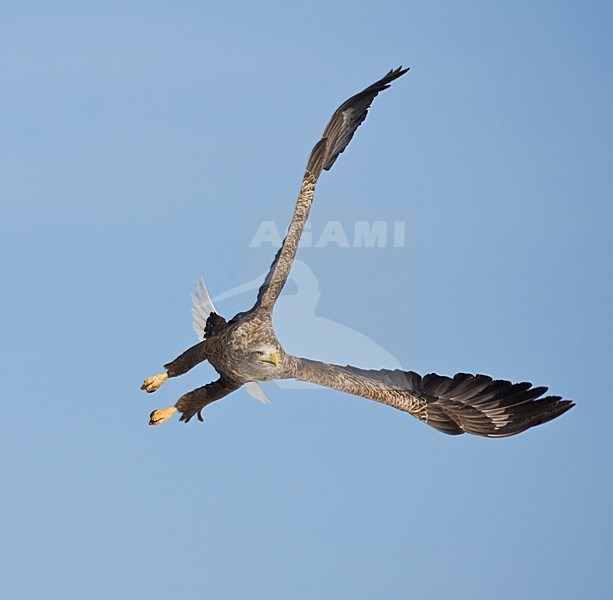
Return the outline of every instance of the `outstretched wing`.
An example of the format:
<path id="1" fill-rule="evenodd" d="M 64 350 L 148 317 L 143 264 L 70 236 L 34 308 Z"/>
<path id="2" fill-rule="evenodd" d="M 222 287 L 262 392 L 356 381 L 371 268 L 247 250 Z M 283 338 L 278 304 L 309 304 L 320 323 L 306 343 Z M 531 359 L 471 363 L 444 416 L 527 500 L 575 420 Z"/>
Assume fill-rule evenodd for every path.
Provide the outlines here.
<path id="1" fill-rule="evenodd" d="M 453 435 L 468 433 L 489 437 L 503 437 L 517 434 L 555 418 L 570 409 L 575 403 L 556 396 L 542 397 L 547 387 L 534 387 L 528 382 L 515 384 L 504 380 L 496 380 L 484 375 L 457 374 L 453 378 L 432 374 L 421 377 L 417 373 L 398 370 L 365 370 L 349 366 L 340 366 L 292 357 L 292 376 L 297 379 L 314 383 L 377 401 L 410 413 L 423 422 L 445 433 Z"/>
<path id="2" fill-rule="evenodd" d="M 316 184 L 321 171 L 330 169 L 338 157 L 345 149 L 359 126 L 365 119 L 370 105 L 378 93 L 388 88 L 392 82 L 410 69 L 391 69 L 385 76 L 345 102 L 336 110 L 324 131 L 321 139 L 314 147 L 309 158 L 292 220 L 285 238 L 259 291 L 254 310 L 260 307 L 271 310 L 287 279 L 312 202 Z"/>
<path id="3" fill-rule="evenodd" d="M 209 315 L 217 312 L 212 302 L 202 278 L 197 284 L 195 292 L 192 296 L 192 305 L 193 327 L 199 339 L 204 341 L 204 331 Z M 244 385 L 247 392 L 263 404 L 272 404 L 262 387 L 256 382 L 249 382 Z"/>
<path id="4" fill-rule="evenodd" d="M 183 395 L 177 402 L 175 406 L 181 414 L 180 421 L 189 422 L 196 414 L 199 421 L 204 421 L 201 412 L 205 406 L 214 401 L 222 398 L 238 388 L 237 386 L 228 382 L 225 379 L 221 378 L 205 386 L 196 389 Z"/>

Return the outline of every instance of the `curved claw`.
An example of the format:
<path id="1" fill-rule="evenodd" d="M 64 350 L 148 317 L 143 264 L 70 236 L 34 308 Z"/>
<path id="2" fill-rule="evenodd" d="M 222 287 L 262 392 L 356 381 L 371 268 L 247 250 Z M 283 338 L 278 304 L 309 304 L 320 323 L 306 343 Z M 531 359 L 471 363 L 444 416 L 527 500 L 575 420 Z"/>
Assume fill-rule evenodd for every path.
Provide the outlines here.
<path id="1" fill-rule="evenodd" d="M 145 391 L 149 393 L 155 392 L 164 382 L 168 377 L 167 372 L 162 374 L 158 374 L 144 380 L 144 381 L 140 389 Z"/>

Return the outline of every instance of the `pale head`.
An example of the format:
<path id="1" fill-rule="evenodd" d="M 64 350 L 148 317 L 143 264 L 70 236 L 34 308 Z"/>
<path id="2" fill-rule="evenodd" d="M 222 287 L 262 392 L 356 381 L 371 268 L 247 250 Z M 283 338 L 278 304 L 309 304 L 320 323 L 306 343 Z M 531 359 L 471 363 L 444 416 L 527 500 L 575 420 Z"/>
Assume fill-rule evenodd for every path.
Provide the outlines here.
<path id="1" fill-rule="evenodd" d="M 261 343 L 244 350 L 240 359 L 241 372 L 256 381 L 265 381 L 279 378 L 279 366 L 282 359 L 282 350 L 276 344 L 268 343 Z"/>

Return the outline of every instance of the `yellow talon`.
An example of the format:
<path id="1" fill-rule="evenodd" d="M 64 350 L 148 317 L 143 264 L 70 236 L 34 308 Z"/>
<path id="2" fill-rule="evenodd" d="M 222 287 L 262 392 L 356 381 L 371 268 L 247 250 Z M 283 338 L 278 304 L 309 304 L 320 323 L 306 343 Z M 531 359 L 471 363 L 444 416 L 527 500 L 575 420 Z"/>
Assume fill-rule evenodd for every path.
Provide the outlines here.
<path id="1" fill-rule="evenodd" d="M 164 382 L 168 377 L 167 372 L 162 374 L 158 374 L 144 380 L 141 389 L 146 391 L 147 393 L 151 393 L 157 390 Z"/>
<path id="2" fill-rule="evenodd" d="M 153 411 L 150 416 L 149 425 L 158 425 L 164 422 L 170 418 L 178 410 L 175 406 L 167 408 Z"/>

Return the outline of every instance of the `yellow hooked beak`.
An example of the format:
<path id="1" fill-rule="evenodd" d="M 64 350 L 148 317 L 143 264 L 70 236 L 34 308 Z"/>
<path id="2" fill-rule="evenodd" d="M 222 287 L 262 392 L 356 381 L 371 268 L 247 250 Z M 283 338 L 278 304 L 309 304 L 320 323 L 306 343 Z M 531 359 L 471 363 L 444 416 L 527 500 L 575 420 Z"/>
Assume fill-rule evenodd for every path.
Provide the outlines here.
<path id="1" fill-rule="evenodd" d="M 279 361 L 279 357 L 277 353 L 273 352 L 272 351 L 269 355 L 269 361 L 266 361 L 272 363 L 276 367 L 278 367 Z"/>

